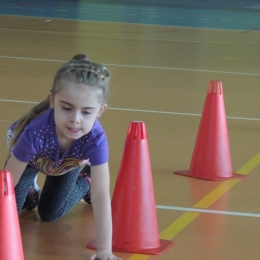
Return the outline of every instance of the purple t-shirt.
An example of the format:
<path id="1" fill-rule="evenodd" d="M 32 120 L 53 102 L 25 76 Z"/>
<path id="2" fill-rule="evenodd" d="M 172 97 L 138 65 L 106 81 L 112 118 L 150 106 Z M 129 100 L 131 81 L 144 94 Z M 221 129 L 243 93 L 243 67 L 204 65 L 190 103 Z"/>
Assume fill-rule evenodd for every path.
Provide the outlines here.
<path id="1" fill-rule="evenodd" d="M 92 166 L 102 164 L 108 161 L 109 152 L 108 149 L 108 144 L 105 132 L 98 120 L 96 120 L 92 129 L 89 133 L 76 140 L 74 140 L 70 148 L 67 150 L 60 156 L 60 152 L 55 126 L 53 109 L 48 109 L 31 121 L 23 130 L 12 150 L 15 157 L 23 162 L 27 162 L 32 166 L 38 170 L 38 171 L 47 175 L 60 175 L 65 173 L 84 164 L 89 161 Z M 10 128 L 14 128 L 14 123 Z"/>

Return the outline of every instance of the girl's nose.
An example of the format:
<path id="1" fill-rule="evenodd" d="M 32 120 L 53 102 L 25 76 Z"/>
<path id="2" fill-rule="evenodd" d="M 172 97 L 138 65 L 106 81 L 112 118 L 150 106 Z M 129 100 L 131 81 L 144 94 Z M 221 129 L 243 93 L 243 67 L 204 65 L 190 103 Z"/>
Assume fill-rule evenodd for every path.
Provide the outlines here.
<path id="1" fill-rule="evenodd" d="M 80 121 L 80 116 L 78 112 L 74 112 L 76 113 L 73 113 L 72 117 L 70 119 L 71 122 L 74 123 L 78 124 Z"/>

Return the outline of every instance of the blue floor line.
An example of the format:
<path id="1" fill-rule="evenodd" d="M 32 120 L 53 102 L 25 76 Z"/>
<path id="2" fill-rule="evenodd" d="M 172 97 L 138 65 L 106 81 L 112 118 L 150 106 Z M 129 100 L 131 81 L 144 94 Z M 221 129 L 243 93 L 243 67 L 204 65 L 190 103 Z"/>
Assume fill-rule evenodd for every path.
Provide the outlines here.
<path id="1" fill-rule="evenodd" d="M 183 8 L 172 8 L 141 6 L 113 4 L 93 4 L 80 2 L 46 1 L 7 1 L 9 2 L 4 1 L 0 2 L 0 15 L 22 16 L 42 18 L 55 19 L 81 20 L 90 21 L 114 22 L 121 23 L 143 24 L 167 26 L 174 26 L 217 29 L 240 30 L 249 30 L 260 31 L 260 17 L 259 12 L 221 10 L 211 9 Z"/>

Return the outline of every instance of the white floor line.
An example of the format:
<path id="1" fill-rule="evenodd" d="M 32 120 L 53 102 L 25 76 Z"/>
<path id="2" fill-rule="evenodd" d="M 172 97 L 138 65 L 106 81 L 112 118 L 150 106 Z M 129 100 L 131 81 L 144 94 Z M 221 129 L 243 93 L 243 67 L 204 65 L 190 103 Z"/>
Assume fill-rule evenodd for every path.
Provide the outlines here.
<path id="1" fill-rule="evenodd" d="M 60 62 L 61 63 L 66 62 L 68 61 L 58 60 L 43 59 L 37 58 L 29 58 L 23 57 L 7 56 L 1 56 L 0 54 L 0 58 L 15 59 L 25 60 L 40 61 L 56 62 Z"/>
<path id="2" fill-rule="evenodd" d="M 17 103 L 23 103 L 34 104 L 38 104 L 39 102 L 28 101 L 18 100 L 12 100 L 4 99 L 0 99 L 0 102 L 4 102 Z"/>
<path id="3" fill-rule="evenodd" d="M 177 115 L 194 116 L 201 116 L 201 114 L 186 113 L 176 112 L 159 111 L 149 110 L 130 109 L 122 108 L 114 108 L 110 107 L 107 109 L 122 111 L 140 112 L 151 113 L 168 114 Z M 226 118 L 231 119 L 243 120 L 256 121 L 260 121 L 260 118 L 252 118 L 236 117 L 226 116 Z M 0 100 L 1 102 L 1 98 Z"/>
<path id="4" fill-rule="evenodd" d="M 144 110 L 136 109 L 118 108 L 108 107 L 109 110 L 125 111 L 136 112 L 150 113 L 165 114 L 177 115 L 192 116 L 200 117 L 202 115 L 200 114 L 187 113 L 175 112 L 160 111 L 152 110 Z M 39 102 L 28 101 L 16 100 L 0 99 L 0 102 L 4 102 L 19 103 L 38 104 Z M 255 121 L 260 121 L 260 119 L 258 118 L 253 118 L 235 117 L 228 116 L 225 118 L 232 119 L 242 120 Z"/>
<path id="5" fill-rule="evenodd" d="M 168 67 L 170 68 L 164 67 L 144 66 L 131 65 L 115 64 L 104 64 L 105 66 L 124 67 L 138 68 L 149 69 L 171 70 L 182 71 L 192 71 L 196 72 L 215 73 L 230 74 L 239 75 L 258 76 L 260 76 L 260 73 L 256 73 L 238 72 L 223 71 L 207 70 L 198 69 L 184 68 L 178 68 Z M 41 61 L 54 62 L 59 62 L 63 63 L 68 61 L 60 60 L 41 59 L 35 58 L 16 57 L 14 56 L 6 56 L 0 55 L 0 58 L 16 59 L 25 60 Z"/>
<path id="6" fill-rule="evenodd" d="M 235 216 L 252 217 L 260 218 L 260 214 L 251 213 L 235 212 L 227 211 L 211 210 L 207 209 L 191 208 L 178 207 L 170 206 L 156 205 L 157 210 L 158 209 L 173 210 L 180 211 L 193 212 L 202 213 L 215 214 L 230 215 Z"/>
<path id="7" fill-rule="evenodd" d="M 237 72 L 222 71 L 210 70 L 195 69 L 185 68 L 177 68 L 169 67 L 171 68 L 163 67 L 146 66 L 128 65 L 109 64 L 105 64 L 106 66 L 110 66 L 127 67 L 138 68 L 149 69 L 153 69 L 168 70 L 185 71 L 199 72 L 212 73 L 232 74 L 237 75 L 241 75 L 256 76 L 260 76 L 260 74 L 259 73 L 255 73 Z"/>

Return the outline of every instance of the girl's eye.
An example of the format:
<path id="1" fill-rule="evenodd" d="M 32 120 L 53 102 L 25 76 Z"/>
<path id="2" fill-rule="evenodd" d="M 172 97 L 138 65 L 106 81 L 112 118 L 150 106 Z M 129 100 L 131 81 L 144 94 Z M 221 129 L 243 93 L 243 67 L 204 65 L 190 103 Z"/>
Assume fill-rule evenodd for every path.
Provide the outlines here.
<path id="1" fill-rule="evenodd" d="M 89 115 L 91 113 L 87 111 L 83 111 L 84 116 L 85 115 Z"/>
<path id="2" fill-rule="evenodd" d="M 63 110 L 70 111 L 72 109 L 67 107 L 62 107 Z"/>

